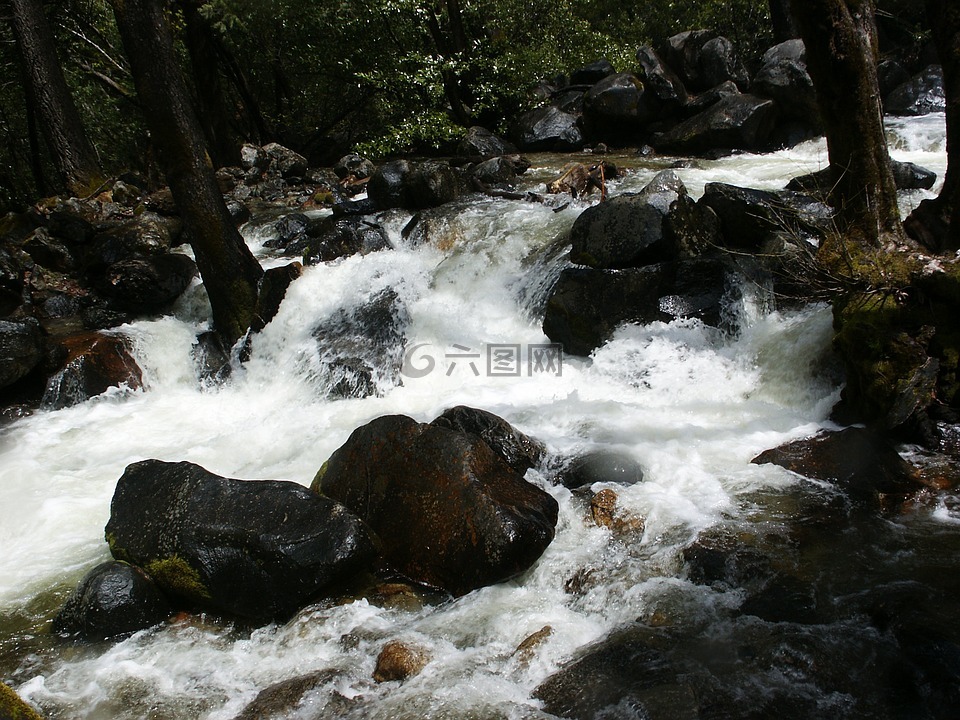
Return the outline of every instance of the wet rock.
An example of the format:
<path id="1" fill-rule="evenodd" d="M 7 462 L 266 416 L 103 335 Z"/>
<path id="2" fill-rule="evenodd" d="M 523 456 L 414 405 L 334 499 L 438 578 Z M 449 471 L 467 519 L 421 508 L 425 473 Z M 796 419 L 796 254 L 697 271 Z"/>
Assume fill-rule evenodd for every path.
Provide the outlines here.
<path id="1" fill-rule="evenodd" d="M 472 167 L 471 176 L 485 185 L 505 185 L 526 170 L 526 166 L 507 157 L 500 156 L 489 159 Z"/>
<path id="2" fill-rule="evenodd" d="M 23 320 L 0 320 L 0 389 L 9 386 L 28 375 L 42 360 L 44 344 L 43 333 L 38 322 L 31 318 Z"/>
<path id="3" fill-rule="evenodd" d="M 688 241 L 683 245 L 671 241 L 684 241 L 679 234 L 670 232 L 671 225 L 667 218 L 676 202 L 687 197 L 687 190 L 678 176 L 671 170 L 660 171 L 639 193 L 620 195 L 586 209 L 576 220 L 571 230 L 570 238 L 572 245 L 570 258 L 573 262 L 599 268 L 619 268 L 640 266 L 680 257 L 693 250 Z"/>
<path id="4" fill-rule="evenodd" d="M 6 720 L 43 720 L 42 716 L 22 699 L 16 692 L 4 683 L 0 683 L 0 716 Z"/>
<path id="5" fill-rule="evenodd" d="M 364 199 L 337 202 L 331 207 L 332 211 L 333 217 L 361 216 L 374 214 L 377 210 L 376 204 L 369 197 Z"/>
<path id="6" fill-rule="evenodd" d="M 774 61 L 766 62 L 753 78 L 752 91 L 760 96 L 772 98 L 776 103 L 781 118 L 801 121 L 812 129 L 818 129 L 820 125 L 820 115 L 818 102 L 812 80 L 804 62 L 792 57 L 780 57 Z"/>
<path id="7" fill-rule="evenodd" d="M 232 371 L 229 352 L 224 348 L 219 335 L 214 331 L 208 331 L 199 335 L 196 342 L 191 349 L 191 354 L 198 378 L 201 383 L 219 384 L 228 378 Z"/>
<path id="8" fill-rule="evenodd" d="M 478 588 L 504 581 L 531 567 L 552 540 L 559 510 L 555 499 L 527 482 L 476 436 L 417 422 L 403 416 L 384 416 L 358 428 L 330 458 L 319 481 L 320 491 L 359 513 L 383 541 L 383 560 L 387 566 L 416 582 L 442 589 L 459 596 Z"/>
<path id="9" fill-rule="evenodd" d="M 176 253 L 129 258 L 112 264 L 106 270 L 100 286 L 105 296 L 110 297 L 120 310 L 138 313 L 150 313 L 159 311 L 177 299 L 190 285 L 198 271 L 195 263 L 188 255 Z"/>
<path id="10" fill-rule="evenodd" d="M 695 201 L 689 195 L 683 194 L 672 202 L 664 220 L 664 235 L 668 245 L 679 259 L 690 259 L 698 257 L 722 245 L 722 237 L 719 220 L 715 212 L 709 206 Z"/>
<path id="11" fill-rule="evenodd" d="M 363 255 L 391 248 L 385 228 L 361 216 L 327 217 L 313 228 L 302 251 L 304 265 L 312 265 L 358 254 Z"/>
<path id="12" fill-rule="evenodd" d="M 255 311 L 255 315 L 250 327 L 251 333 L 257 333 L 264 329 L 277 314 L 291 284 L 303 274 L 303 265 L 297 261 L 283 266 L 273 267 L 266 270 L 261 278 Z"/>
<path id="13" fill-rule="evenodd" d="M 821 622 L 823 618 L 818 614 L 814 587 L 798 578 L 787 575 L 778 575 L 773 578 L 759 591 L 748 596 L 739 609 L 743 614 L 753 616 L 772 623 L 786 622 L 802 624 L 815 624 Z"/>
<path id="14" fill-rule="evenodd" d="M 277 143 L 269 143 L 262 148 L 268 159 L 268 171 L 277 174 L 286 179 L 302 178 L 307 171 L 308 163 L 305 157 Z"/>
<path id="15" fill-rule="evenodd" d="M 281 720 L 291 717 L 298 709 L 308 694 L 311 695 L 324 686 L 332 684 L 337 678 L 337 672 L 333 670 L 321 670 L 278 682 L 260 691 L 256 697 L 234 720 Z M 334 708 L 328 703 L 324 709 L 337 714 L 336 710 L 345 710 L 350 701 L 333 691 Z"/>
<path id="16" fill-rule="evenodd" d="M 763 55 L 761 59 L 762 66 L 784 60 L 791 60 L 806 64 L 806 55 L 805 46 L 802 39 L 798 38 L 794 38 L 782 42 L 769 48 Z"/>
<path id="17" fill-rule="evenodd" d="M 181 603 L 214 609 L 259 622 L 285 618 L 336 583 L 366 569 L 374 555 L 373 541 L 362 523 L 343 506 L 289 481 L 242 481 L 220 477 L 195 464 L 147 460 L 129 465 L 117 484 L 105 533 L 114 557 L 144 568 L 167 594 Z"/>
<path id="18" fill-rule="evenodd" d="M 259 232 L 266 237 L 262 245 L 266 247 L 288 250 L 290 254 L 298 254 L 302 253 L 308 230 L 311 226 L 311 219 L 303 213 L 291 213 L 259 226 Z"/>
<path id="19" fill-rule="evenodd" d="M 773 463 L 808 478 L 834 483 L 855 501 L 876 501 L 879 494 L 902 498 L 920 489 L 910 466 L 882 436 L 864 428 L 848 428 L 838 432 L 826 432 L 813 437 L 792 442 L 762 453 L 750 461 L 756 464 Z"/>
<path id="20" fill-rule="evenodd" d="M 935 112 L 944 112 L 946 108 L 946 101 L 944 88 L 942 67 L 938 65 L 930 65 L 922 72 L 896 88 L 885 98 L 884 105 L 885 112 L 892 115 L 909 116 L 915 116 L 924 115 Z"/>
<path id="21" fill-rule="evenodd" d="M 33 261 L 42 266 L 59 272 L 68 272 L 74 269 L 75 263 L 74 257 L 65 244 L 52 237 L 46 228 L 38 228 L 29 235 L 22 244 L 22 248 L 30 257 Z"/>
<path id="22" fill-rule="evenodd" d="M 368 159 L 354 153 L 351 153 L 340 158 L 335 164 L 333 168 L 335 175 L 341 180 L 351 177 L 358 179 L 363 179 L 371 177 L 374 173 L 376 169 L 373 163 Z"/>
<path id="23" fill-rule="evenodd" d="M 747 90 L 750 84 L 750 79 L 746 70 L 737 53 L 733 42 L 721 36 L 706 41 L 701 47 L 699 60 L 700 74 L 704 83 L 709 87 L 714 87 L 728 81 L 735 83 L 738 88 L 743 91 Z"/>
<path id="24" fill-rule="evenodd" d="M 368 195 L 378 209 L 401 207 L 409 209 L 421 209 L 435 207 L 456 199 L 466 192 L 466 185 L 462 173 L 445 162 L 429 161 L 418 163 L 401 160 L 386 163 L 377 168 L 367 186 Z"/>
<path id="25" fill-rule="evenodd" d="M 688 93 L 681 80 L 661 59 L 652 46 L 643 46 L 636 52 L 636 57 L 641 69 L 641 79 L 644 84 L 645 91 L 653 94 L 660 101 L 661 106 L 669 110 L 675 110 L 687 103 L 688 99 Z"/>
<path id="26" fill-rule="evenodd" d="M 703 112 L 725 98 L 735 96 L 740 96 L 741 92 L 732 81 L 727 81 L 708 90 L 689 97 L 682 109 L 684 118 L 693 117 Z M 685 159 L 678 162 L 688 162 Z"/>
<path id="27" fill-rule="evenodd" d="M 270 158 L 266 151 L 261 147 L 246 143 L 241 148 L 240 155 L 241 165 L 244 170 L 262 172 L 266 170 L 270 163 Z"/>
<path id="28" fill-rule="evenodd" d="M 652 142 L 658 151 L 682 154 L 698 154 L 720 149 L 736 149 L 759 150 L 765 147 L 776 122 L 776 106 L 771 100 L 745 94 L 724 97 L 702 112 L 655 137 Z"/>
<path id="29" fill-rule="evenodd" d="M 171 605 L 151 578 L 141 569 L 122 562 L 111 561 L 100 564 L 84 576 L 53 621 L 52 627 L 54 634 L 75 635 L 86 640 L 98 640 L 124 636 L 151 627 L 167 620 L 174 613 Z"/>
<path id="30" fill-rule="evenodd" d="M 426 666 L 430 659 L 429 654 L 422 648 L 399 641 L 390 641 L 383 648 L 378 656 L 373 678 L 377 683 L 396 681 L 404 681 L 419 674 Z"/>
<path id="31" fill-rule="evenodd" d="M 445 410 L 442 414 L 432 421 L 431 425 L 477 436 L 482 440 L 513 469 L 522 476 L 529 468 L 537 466 L 546 454 L 546 449 L 542 443 L 517 430 L 505 420 L 495 414 L 482 410 L 461 405 Z"/>
<path id="32" fill-rule="evenodd" d="M 87 330 L 103 330 L 117 327 L 123 324 L 130 322 L 133 318 L 132 314 L 105 306 L 92 306 L 81 310 L 81 320 L 83 328 Z"/>
<path id="33" fill-rule="evenodd" d="M 719 220 L 722 235 L 727 246 L 732 248 L 757 251 L 774 232 L 784 231 L 801 238 L 820 238 L 833 228 L 833 211 L 826 205 L 802 193 L 787 191 L 771 192 L 738 187 L 721 183 L 707 183 L 703 196 L 699 202 L 713 210 Z"/>
<path id="34" fill-rule="evenodd" d="M 579 68 L 570 74 L 570 85 L 593 85 L 612 75 L 616 72 L 611 63 L 606 59 L 601 59 L 595 62 Z"/>
<path id="35" fill-rule="evenodd" d="M 549 625 L 547 625 L 525 638 L 514 651 L 513 655 L 523 667 L 527 665 L 533 660 L 537 650 L 547 639 L 553 635 L 554 629 Z"/>
<path id="36" fill-rule="evenodd" d="M 400 374 L 404 342 L 404 331 L 410 320 L 406 308 L 394 290 L 389 287 L 353 308 L 341 308 L 313 330 L 318 352 L 316 374 L 323 379 L 327 394 L 335 398 L 379 396 L 384 389 L 401 384 Z"/>
<path id="37" fill-rule="evenodd" d="M 234 224 L 238 227 L 251 219 L 252 214 L 249 208 L 242 202 L 238 200 L 232 199 L 226 201 L 227 210 L 230 217 Z"/>
<path id="38" fill-rule="evenodd" d="M 557 482 L 570 490 L 592 485 L 596 483 L 615 483 L 623 485 L 631 485 L 643 481 L 644 476 L 642 468 L 634 459 L 624 454 L 607 450 L 598 450 L 575 457 L 558 475 Z"/>
<path id="39" fill-rule="evenodd" d="M 637 132 L 641 126 L 654 118 L 657 108 L 646 98 L 643 84 L 637 77 L 629 73 L 617 73 L 609 76 L 593 85 L 585 94 L 583 100 L 583 109 L 586 126 L 592 136 L 606 138 L 624 134 L 629 137 Z"/>
<path id="40" fill-rule="evenodd" d="M 123 386 L 131 390 L 140 388 L 142 384 L 141 370 L 131 355 L 123 337 L 90 332 L 71 336 L 62 341 L 62 346 L 65 351 L 65 359 L 59 370 L 48 379 L 41 405 L 48 409 L 60 409 L 83 402 L 112 388 Z"/>
<path id="41" fill-rule="evenodd" d="M 182 235 L 182 224 L 179 219 L 164 216 L 146 211 L 135 219 L 105 230 L 92 239 L 84 248 L 82 261 L 88 275 L 96 278 L 107 267 L 117 262 L 136 256 L 160 255 L 167 252 L 179 243 Z"/>
<path id="42" fill-rule="evenodd" d="M 645 521 L 641 518 L 623 510 L 619 503 L 619 498 L 616 492 L 607 487 L 594 494 L 590 502 L 590 509 L 592 521 L 599 527 L 604 527 L 610 530 L 616 535 L 620 536 L 629 535 L 642 535 L 645 527 Z"/>
<path id="43" fill-rule="evenodd" d="M 533 152 L 540 151 L 565 151 L 578 150 L 584 146 L 584 139 L 577 121 L 577 117 L 554 106 L 548 106 L 527 112 L 518 118 L 512 128 L 511 135 L 514 141 L 521 150 Z"/>
<path id="44" fill-rule="evenodd" d="M 668 321 L 683 317 L 698 318 L 713 326 L 720 322 L 722 298 L 725 290 L 728 267 L 721 259 L 702 258 L 619 270 L 584 268 L 570 268 L 562 272 L 547 303 L 543 326 L 545 334 L 555 342 L 562 343 L 565 351 L 577 355 L 587 355 L 606 341 L 620 324 L 629 322 L 642 324 L 657 321 Z"/>
<path id="45" fill-rule="evenodd" d="M 82 214 L 80 210 L 68 206 L 59 208 L 51 212 L 48 218 L 47 227 L 51 235 L 60 239 L 72 246 L 82 245 L 90 241 L 96 235 L 96 229 L 93 223 Z"/>
<path id="46" fill-rule="evenodd" d="M 709 85 L 703 77 L 701 67 L 701 55 L 704 44 L 718 36 L 713 30 L 700 29 L 682 32 L 668 38 L 659 49 L 659 54 L 669 67 L 673 69 L 690 90 L 705 90 Z"/>
<path id="47" fill-rule="evenodd" d="M 111 196 L 114 202 L 127 207 L 132 207 L 137 204 L 143 192 L 139 187 L 127 183 L 122 180 L 117 180 L 113 185 L 111 189 Z"/>
<path id="48" fill-rule="evenodd" d="M 490 158 L 517 153 L 517 148 L 513 145 L 485 128 L 478 126 L 472 126 L 467 131 L 464 137 L 459 143 L 457 151 L 458 155 L 466 157 L 475 157 Z"/>

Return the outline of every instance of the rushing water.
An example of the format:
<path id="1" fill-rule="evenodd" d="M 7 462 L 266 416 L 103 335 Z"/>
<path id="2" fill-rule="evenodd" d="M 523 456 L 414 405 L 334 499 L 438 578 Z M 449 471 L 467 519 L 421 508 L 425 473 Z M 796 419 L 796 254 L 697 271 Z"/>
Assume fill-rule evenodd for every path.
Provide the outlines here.
<path id="1" fill-rule="evenodd" d="M 207 326 L 209 310 L 200 287 L 194 287 L 167 316 L 125 326 L 145 375 L 144 391 L 115 391 L 72 408 L 35 414 L 0 431 L 0 677 L 55 718 L 233 718 L 263 687 L 316 670 L 334 671 L 292 717 L 541 717 L 530 692 L 583 646 L 638 618 L 652 624 L 698 624 L 736 607 L 743 597 L 696 586 L 685 575 L 680 550 L 704 530 L 720 523 L 770 527 L 777 511 L 758 509 L 758 498 L 780 496 L 800 481 L 778 467 L 750 465 L 756 453 L 823 428 L 840 390 L 830 357 L 831 314 L 825 306 L 778 313 L 756 287 L 731 292 L 728 313 L 739 330 L 725 333 L 692 321 L 626 327 L 588 359 L 565 356 L 559 372 L 534 371 L 525 352 L 548 341 L 539 327 L 544 291 L 566 261 L 550 247 L 586 206 L 575 201 L 560 212 L 541 204 L 474 198 L 457 204 L 433 242 L 413 247 L 400 234 L 410 215 L 396 212 L 385 219 L 396 249 L 309 268 L 290 289 L 277 317 L 253 342 L 251 358 L 223 387 L 203 387 L 190 358 L 196 334 Z M 319 467 L 356 427 L 382 414 L 403 413 L 425 422 L 457 403 L 490 410 L 546 443 L 554 459 L 600 448 L 623 452 L 643 465 L 645 482 L 618 490 L 623 509 L 646 520 L 643 534 L 624 539 L 589 522 L 581 499 L 547 481 L 557 461 L 527 475 L 558 499 L 561 510 L 556 539 L 536 565 L 518 579 L 450 601 L 413 608 L 384 607 L 364 599 L 309 607 L 287 624 L 248 629 L 206 617 L 185 617 L 117 643 L 73 645 L 49 636 L 49 621 L 78 578 L 109 555 L 103 533 L 115 484 L 127 464 L 144 458 L 190 460 L 226 477 L 287 479 L 308 485 Z M 416 367 L 435 362 L 432 373 L 382 384 L 380 397 L 333 399 L 313 330 L 391 287 L 403 309 L 405 348 L 417 346 Z M 677 171 L 696 197 L 711 180 L 768 189 L 827 164 L 823 142 L 809 142 L 783 153 L 692 162 Z M 890 122 L 893 155 L 944 173 L 945 159 L 942 115 Z M 371 681 L 378 650 L 392 638 L 415 642 L 432 658 L 423 673 L 403 684 Z M 946 500 L 896 523 L 895 536 L 925 538 L 932 547 L 955 548 L 960 516 Z M 613 159 L 631 169 L 610 191 L 638 190 L 670 160 Z M 521 346 L 520 377 L 490 375 L 487 350 L 507 343 Z M 527 662 L 513 653 L 522 640 L 548 624 L 553 630 Z M 570 158 L 541 157 L 528 175 L 532 187 Z M 250 228 L 247 238 L 265 265 L 280 264 Z M 572 593 L 570 580 L 591 577 L 586 589 Z M 930 193 L 911 193 L 902 198 L 906 209 Z M 904 558 L 902 569 L 923 564 Z"/>

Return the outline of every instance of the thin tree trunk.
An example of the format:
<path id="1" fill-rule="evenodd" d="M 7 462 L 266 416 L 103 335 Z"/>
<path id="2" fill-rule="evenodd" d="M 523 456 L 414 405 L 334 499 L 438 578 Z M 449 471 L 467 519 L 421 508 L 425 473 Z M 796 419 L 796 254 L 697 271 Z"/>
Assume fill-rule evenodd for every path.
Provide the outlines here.
<path id="1" fill-rule="evenodd" d="M 946 123 L 948 163 L 943 186 L 938 198 L 923 201 L 905 222 L 906 232 L 927 248 L 939 252 L 960 250 L 960 4 L 955 0 L 926 0 L 928 22 L 932 29 L 943 71 L 946 102 Z"/>
<path id="2" fill-rule="evenodd" d="M 236 229 L 226 209 L 200 127 L 193 110 L 186 85 L 175 58 L 172 38 L 160 0 L 111 0 L 118 26 L 148 126 L 158 153 L 158 158 L 182 217 L 212 307 L 215 330 L 231 346 L 248 330 L 255 316 L 259 282 L 263 272 Z"/>
<path id="3" fill-rule="evenodd" d="M 856 237 L 874 246 L 879 245 L 882 238 L 901 240 L 903 236 L 896 193 L 884 132 L 876 69 L 877 49 L 873 0 L 804 0 L 792 3 L 794 17 L 807 49 L 808 69 L 815 86 L 826 135 L 830 162 L 837 180 L 831 199 L 837 209 L 839 229 L 847 238 Z"/>
<path id="4" fill-rule="evenodd" d="M 63 186 L 76 195 L 83 195 L 99 182 L 102 175 L 96 153 L 86 134 L 78 111 L 74 103 L 57 57 L 53 35 L 43 11 L 41 0 L 10 0 L 14 33 L 22 58 L 27 79 L 26 88 L 29 101 L 36 112 L 36 117 Z"/>

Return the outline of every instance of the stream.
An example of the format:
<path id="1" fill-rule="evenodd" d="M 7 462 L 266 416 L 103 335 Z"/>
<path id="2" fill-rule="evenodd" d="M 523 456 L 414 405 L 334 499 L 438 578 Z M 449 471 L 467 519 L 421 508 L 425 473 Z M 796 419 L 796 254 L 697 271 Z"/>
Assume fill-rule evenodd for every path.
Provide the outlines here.
<path id="1" fill-rule="evenodd" d="M 567 261 L 557 242 L 594 197 L 557 211 L 548 205 L 471 196 L 436 213 L 429 242 L 415 245 L 400 235 L 411 213 L 391 210 L 382 217 L 395 249 L 309 267 L 290 288 L 276 318 L 253 341 L 249 360 L 222 386 L 199 383 L 190 352 L 211 314 L 201 286 L 193 285 L 168 315 L 123 326 L 145 375 L 142 391 L 114 390 L 72 408 L 36 413 L 0 430 L 0 677 L 51 719 L 197 718 L 229 720 L 273 683 L 318 671 L 329 671 L 286 718 L 549 718 L 560 712 L 535 689 L 587 647 L 625 628 L 681 669 L 682 678 L 625 687 L 615 667 L 581 675 L 590 692 L 607 694 L 606 711 L 569 710 L 569 717 L 638 718 L 735 717 L 948 718 L 960 687 L 960 499 L 944 493 L 892 515 L 848 516 L 840 529 L 822 519 L 839 514 L 830 490 L 774 466 L 750 464 L 758 453 L 825 428 L 842 380 L 830 351 L 832 312 L 823 304 L 781 311 L 761 286 L 729 288 L 726 311 L 733 332 L 691 320 L 626 326 L 588 359 L 565 355 L 549 366 L 535 364 L 533 351 L 550 342 L 540 329 L 546 293 Z M 52 636 L 49 623 L 80 577 L 110 556 L 103 534 L 115 485 L 127 464 L 143 459 L 188 460 L 229 478 L 290 480 L 306 485 L 355 428 L 381 415 L 399 413 L 424 422 L 461 403 L 493 412 L 547 445 L 550 458 L 526 477 L 551 493 L 561 506 L 556 538 L 537 563 L 520 577 L 455 599 L 395 604 L 371 598 L 339 598 L 306 608 L 288 623 L 251 628 L 210 616 L 183 616 L 119 642 L 77 644 Z M 350 313 L 390 289 L 402 308 L 403 376 L 375 375 L 377 396 L 338 399 L 315 329 Z M 659 170 L 674 165 L 694 198 L 712 181 L 770 190 L 827 164 L 824 141 L 811 141 L 783 152 L 676 163 L 677 158 L 609 157 L 628 172 L 607 186 L 611 194 L 640 190 Z M 583 497 L 550 482 L 563 459 L 594 450 L 617 451 L 642 465 L 645 481 L 616 489 L 622 510 L 645 521 L 642 532 L 620 534 L 592 523 Z M 746 551 L 729 556 L 743 583 L 716 582 L 687 550 L 698 538 L 728 539 L 808 588 L 814 615 L 797 618 L 775 593 L 753 595 Z M 940 189 L 946 161 L 943 115 L 888 119 L 892 156 L 938 172 L 935 190 L 902 194 L 904 212 Z M 422 673 L 402 683 L 372 681 L 377 654 L 390 639 L 415 643 L 431 657 Z M 572 157 L 535 154 L 522 186 L 536 190 Z M 289 262 L 267 247 L 256 218 L 242 232 L 265 268 Z M 497 348 L 516 347 L 519 375 L 497 374 L 490 363 Z M 515 653 L 522 641 L 549 625 L 533 653 Z"/>

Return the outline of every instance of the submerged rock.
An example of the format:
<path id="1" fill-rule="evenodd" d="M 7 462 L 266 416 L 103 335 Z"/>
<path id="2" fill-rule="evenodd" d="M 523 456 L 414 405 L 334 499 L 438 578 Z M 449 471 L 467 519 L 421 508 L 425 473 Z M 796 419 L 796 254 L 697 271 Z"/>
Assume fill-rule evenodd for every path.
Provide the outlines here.
<path id="1" fill-rule="evenodd" d="M 364 255 L 391 247 L 385 230 L 381 225 L 361 216 L 327 217 L 310 231 L 310 235 L 305 241 L 305 247 L 298 248 L 296 252 L 303 252 L 303 261 L 305 265 L 312 265 L 358 254 Z"/>
<path id="2" fill-rule="evenodd" d="M 809 438 L 788 443 L 777 448 L 765 451 L 750 461 L 756 464 L 773 463 L 805 477 L 834 483 L 853 499 L 859 501 L 873 501 L 880 495 L 889 495 L 901 499 L 919 490 L 920 486 L 911 467 L 883 437 L 869 430 L 858 428 L 848 428 L 838 432 L 828 432 Z"/>
<path id="3" fill-rule="evenodd" d="M 631 485 L 643 481 L 644 475 L 642 468 L 633 458 L 625 454 L 608 450 L 598 450 L 575 457 L 557 476 L 557 482 L 567 488 L 575 489 L 599 483 L 615 483 L 625 485 Z"/>
<path id="4" fill-rule="evenodd" d="M 577 355 L 587 355 L 608 340 L 618 326 L 626 322 L 645 323 L 683 318 L 697 318 L 710 325 L 718 325 L 721 320 L 722 301 L 730 268 L 723 259 L 706 258 L 661 263 L 638 268 L 615 270 L 587 268 L 568 268 L 561 273 L 548 301 L 543 323 L 544 333 L 555 342 L 562 343 L 565 351 Z"/>
<path id="5" fill-rule="evenodd" d="M 105 533 L 114 557 L 143 568 L 170 597 L 188 605 L 210 608 L 259 622 L 285 618 L 335 584 L 367 568 L 374 555 L 373 541 L 362 523 L 342 505 L 289 481 L 244 481 L 220 477 L 195 464 L 147 460 L 129 465 L 117 484 Z"/>
<path id="6" fill-rule="evenodd" d="M 260 691 L 254 699 L 234 720 L 279 720 L 290 717 L 308 694 L 314 692 L 321 687 L 332 683 L 337 677 L 337 672 L 333 670 L 321 670 L 278 682 Z"/>
<path id="7" fill-rule="evenodd" d="M 383 648 L 378 656 L 373 678 L 378 683 L 394 681 L 403 681 L 419 674 L 426 666 L 430 659 L 428 653 L 422 648 L 398 641 L 390 641 Z"/>
<path id="8" fill-rule="evenodd" d="M 476 435 L 421 423 L 404 416 L 384 416 L 357 429 L 329 459 L 317 482 L 321 492 L 351 508 L 376 532 L 383 544 L 383 559 L 388 567 L 415 581 L 460 596 L 475 589 L 507 580 L 532 566 L 552 540 L 558 513 L 556 500 L 525 480 Z"/>
<path id="9" fill-rule="evenodd" d="M 48 379 L 41 406 L 50 409 L 60 409 L 74 405 L 101 394 L 114 387 L 124 386 L 131 390 L 140 388 L 142 384 L 141 370 L 132 356 L 123 337 L 90 332 L 73 335 L 62 342 L 65 358 L 61 368 Z"/>
<path id="10" fill-rule="evenodd" d="M 85 640 L 98 640 L 123 636 L 151 627 L 167 620 L 173 613 L 173 608 L 155 583 L 142 569 L 123 562 L 110 561 L 99 565 L 86 574 L 53 621 L 52 629 L 56 634 L 76 635 Z"/>

